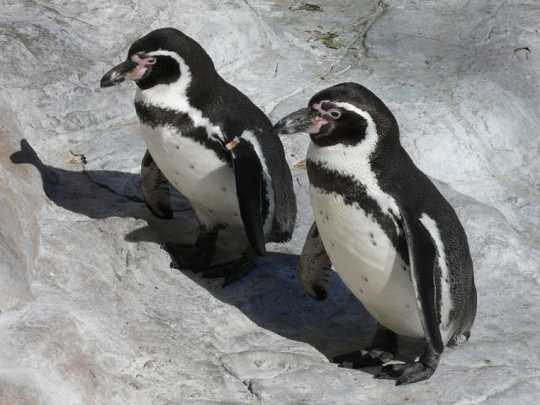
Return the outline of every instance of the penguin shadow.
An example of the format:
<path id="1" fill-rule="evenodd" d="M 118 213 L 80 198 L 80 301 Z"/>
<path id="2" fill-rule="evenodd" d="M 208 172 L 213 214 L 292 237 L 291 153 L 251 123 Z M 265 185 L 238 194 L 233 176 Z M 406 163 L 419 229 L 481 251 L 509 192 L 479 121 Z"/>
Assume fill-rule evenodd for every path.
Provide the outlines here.
<path id="1" fill-rule="evenodd" d="M 138 235 L 141 240 L 159 242 L 161 232 L 166 236 L 170 233 L 183 234 L 190 240 L 195 238 L 195 224 L 196 220 L 192 214 L 189 203 L 177 193 L 173 196 L 172 203 L 177 215 L 171 220 L 163 220 L 153 216 L 145 206 L 140 186 L 140 175 L 112 170 L 68 170 L 47 165 L 43 162 L 27 140 L 23 139 L 20 143 L 20 150 L 11 154 L 10 159 L 13 164 L 30 164 L 37 169 L 41 177 L 44 192 L 51 202 L 69 211 L 87 216 L 93 219 L 103 219 L 113 217 L 142 219 L 148 223 L 148 231 Z M 183 232 L 187 227 L 189 232 Z M 151 228 L 157 231 L 150 232 Z"/>
<path id="2" fill-rule="evenodd" d="M 270 251 L 267 256 L 257 259 L 256 268 L 244 278 L 224 288 L 220 279 L 205 279 L 188 270 L 170 270 L 180 271 L 222 302 L 235 306 L 260 327 L 292 340 L 304 342 L 312 346 L 331 360 L 334 356 L 368 347 L 375 331 L 375 322 L 361 304 L 349 291 L 337 274 L 333 273 L 328 296 L 325 301 L 315 301 L 304 293 L 297 273 L 298 255 Z M 125 235 L 127 242 L 147 242 L 162 243 L 169 240 L 179 243 L 190 243 L 196 238 L 197 221 L 187 201 L 178 194 L 173 196 L 172 203 L 175 214 L 174 219 L 162 220 L 152 215 L 145 206 L 139 187 L 139 175 L 109 170 L 71 171 L 46 165 L 27 141 L 21 140 L 21 149 L 9 157 L 14 164 L 31 164 L 38 170 L 41 176 L 44 192 L 53 203 L 67 210 L 95 219 L 102 219 L 113 217 L 144 219 L 148 224 Z M 405 360 L 413 356 L 405 350 L 403 356 Z"/>

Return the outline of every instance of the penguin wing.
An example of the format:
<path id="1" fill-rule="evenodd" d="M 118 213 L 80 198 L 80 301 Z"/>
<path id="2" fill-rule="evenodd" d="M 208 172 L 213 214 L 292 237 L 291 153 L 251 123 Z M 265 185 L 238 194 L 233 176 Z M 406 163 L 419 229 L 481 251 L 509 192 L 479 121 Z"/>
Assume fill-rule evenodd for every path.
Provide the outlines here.
<path id="1" fill-rule="evenodd" d="M 146 205 L 153 214 L 158 217 L 164 219 L 171 219 L 173 216 L 173 212 L 170 205 L 169 192 L 169 183 L 157 165 L 148 151 L 147 150 L 142 161 L 141 172 L 141 187 Z"/>
<path id="2" fill-rule="evenodd" d="M 237 193 L 241 217 L 243 222 L 247 237 L 256 254 L 262 256 L 266 253 L 265 248 L 264 223 L 263 212 L 264 182 L 263 169 L 259 157 L 250 141 L 237 137 L 225 146 L 231 151 L 232 157 L 232 163 L 235 176 Z"/>
<path id="3" fill-rule="evenodd" d="M 313 224 L 308 233 L 299 261 L 299 275 L 301 283 L 306 293 L 316 300 L 324 300 L 327 296 L 327 291 L 330 285 L 331 269 L 332 265 L 319 235 L 316 223 Z"/>
<path id="4" fill-rule="evenodd" d="M 438 263 L 438 258 L 439 254 L 436 244 L 428 230 L 421 221 L 420 217 L 414 214 L 400 208 L 401 219 L 407 242 L 412 283 L 414 287 L 418 309 L 427 341 L 436 352 L 441 353 L 444 348 L 440 327 L 440 323 L 437 308 L 436 297 L 440 296 L 441 280 L 437 280 L 437 273 L 435 269 Z"/>

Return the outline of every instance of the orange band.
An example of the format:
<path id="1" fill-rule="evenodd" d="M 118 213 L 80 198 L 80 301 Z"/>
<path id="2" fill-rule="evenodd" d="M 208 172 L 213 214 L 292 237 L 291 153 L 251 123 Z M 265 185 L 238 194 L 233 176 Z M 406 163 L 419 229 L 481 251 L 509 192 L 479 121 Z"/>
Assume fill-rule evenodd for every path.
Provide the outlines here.
<path id="1" fill-rule="evenodd" d="M 240 143 L 240 139 L 237 137 L 235 137 L 229 142 L 225 145 L 228 150 L 231 151 Z"/>

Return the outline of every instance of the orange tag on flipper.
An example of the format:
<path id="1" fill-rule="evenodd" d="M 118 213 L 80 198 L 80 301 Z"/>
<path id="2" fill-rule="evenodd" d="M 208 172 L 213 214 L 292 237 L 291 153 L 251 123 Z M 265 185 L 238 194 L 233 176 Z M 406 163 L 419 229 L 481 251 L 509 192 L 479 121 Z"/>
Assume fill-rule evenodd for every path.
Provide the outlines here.
<path id="1" fill-rule="evenodd" d="M 235 137 L 229 142 L 225 145 L 226 148 L 230 151 L 231 151 L 240 143 L 240 139 L 237 137 Z"/>

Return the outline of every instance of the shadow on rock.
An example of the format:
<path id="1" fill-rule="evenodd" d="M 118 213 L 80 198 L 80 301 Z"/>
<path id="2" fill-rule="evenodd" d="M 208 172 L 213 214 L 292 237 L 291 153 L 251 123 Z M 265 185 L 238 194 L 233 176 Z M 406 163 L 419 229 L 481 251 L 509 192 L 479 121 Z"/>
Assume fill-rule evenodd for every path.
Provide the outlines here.
<path id="1" fill-rule="evenodd" d="M 196 227 L 196 219 L 187 200 L 176 194 L 172 201 L 175 209 L 175 218 L 171 220 L 162 220 L 151 214 L 145 206 L 140 187 L 140 175 L 108 170 L 93 170 L 71 171 L 46 165 L 27 141 L 23 139 L 21 143 L 21 150 L 12 154 L 10 158 L 14 164 L 31 164 L 38 170 L 41 176 L 45 194 L 55 204 L 69 211 L 87 216 L 94 219 L 103 219 L 113 217 L 144 219 L 150 225 L 144 233 L 139 234 L 137 239 L 131 239 L 127 241 L 148 241 L 158 243 L 163 240 L 170 240 L 171 234 L 176 234 L 176 238 L 171 240 L 178 240 L 178 234 L 188 235 L 190 240 L 195 237 Z"/>
<path id="2" fill-rule="evenodd" d="M 52 167 L 43 163 L 35 151 L 27 141 L 23 139 L 20 144 L 21 150 L 12 154 L 10 158 L 14 164 L 31 164 L 38 170 L 41 176 L 44 191 L 48 198 L 57 205 L 67 210 L 96 219 L 101 219 L 114 216 L 142 218 L 146 218 L 142 197 L 130 195 L 124 196 L 118 194 L 104 184 L 98 184 L 92 180 L 92 171 L 73 171 Z M 137 175 L 113 171 L 101 171 L 100 175 L 117 182 L 122 180 L 125 184 L 134 182 Z"/>
<path id="3" fill-rule="evenodd" d="M 375 330 L 375 322 L 359 302 L 350 292 L 336 273 L 332 274 L 331 285 L 327 299 L 323 301 L 316 301 L 305 294 L 301 286 L 297 271 L 298 255 L 278 253 L 270 253 L 266 256 L 257 260 L 257 269 L 245 278 L 222 289 L 221 283 L 202 279 L 187 271 L 187 276 L 205 288 L 221 301 L 235 306 L 259 326 L 289 339 L 306 342 L 314 347 L 330 359 L 336 355 L 356 350 L 368 346 Z"/>
<path id="4" fill-rule="evenodd" d="M 375 326 L 373 319 L 344 285 L 338 276 L 334 273 L 328 297 L 325 301 L 314 301 L 303 292 L 297 274 L 298 255 L 271 253 L 266 257 L 258 259 L 256 270 L 243 279 L 223 289 L 219 281 L 204 279 L 189 271 L 183 272 L 221 301 L 235 306 L 254 322 L 263 328 L 290 339 L 308 343 L 330 358 L 335 355 L 368 346 Z M 136 230 L 125 236 L 129 242 L 147 241 L 159 243 L 169 239 L 167 234 L 182 234 L 192 241 L 197 231 L 196 219 L 186 200 L 178 199 L 175 209 L 175 218 L 171 220 L 162 220 L 155 217 L 147 210 L 138 187 L 139 175 L 115 171 L 71 171 L 45 165 L 27 141 L 23 139 L 20 150 L 11 155 L 11 161 L 16 164 L 33 164 L 41 174 L 44 191 L 50 200 L 64 209 L 96 219 L 112 217 L 134 218 L 146 220 L 150 225 Z"/>

